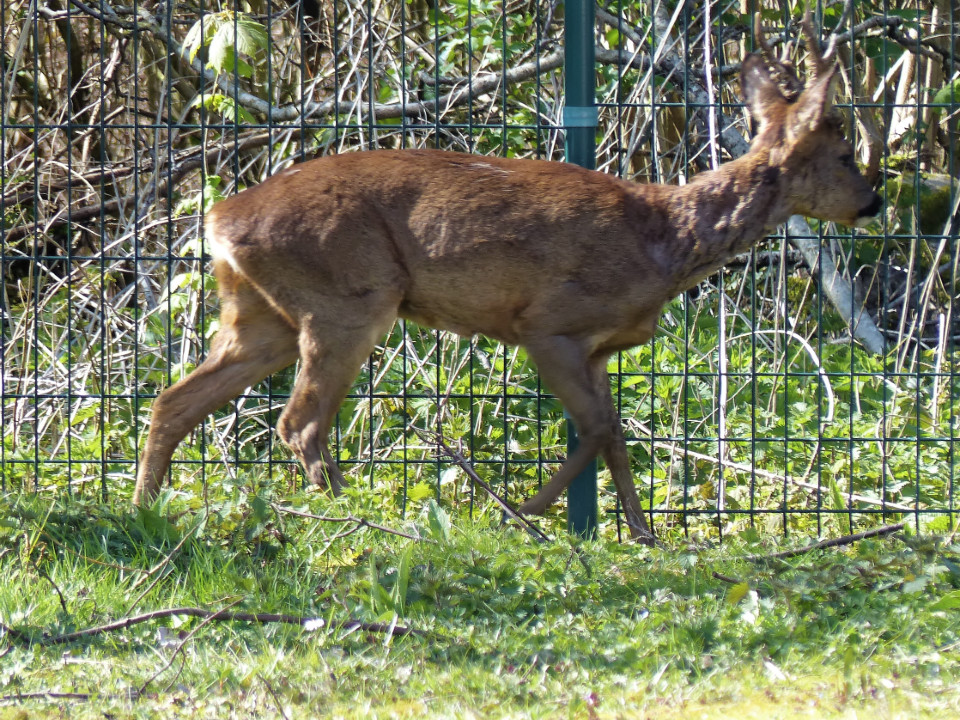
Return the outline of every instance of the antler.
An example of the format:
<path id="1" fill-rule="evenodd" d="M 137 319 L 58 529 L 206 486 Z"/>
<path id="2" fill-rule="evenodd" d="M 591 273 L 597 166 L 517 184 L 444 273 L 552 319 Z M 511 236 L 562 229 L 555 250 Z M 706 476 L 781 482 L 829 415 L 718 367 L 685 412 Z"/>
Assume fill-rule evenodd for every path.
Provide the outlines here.
<path id="1" fill-rule="evenodd" d="M 801 26 L 806 42 L 808 52 L 814 66 L 814 76 L 818 77 L 832 70 L 832 60 L 835 50 L 835 36 L 832 36 L 826 53 L 821 53 L 821 41 L 818 33 L 813 26 L 811 10 L 808 4 Z"/>
<path id="2" fill-rule="evenodd" d="M 803 83 L 797 75 L 793 64 L 789 59 L 792 43 L 786 42 L 779 58 L 765 37 L 762 26 L 760 12 L 754 14 L 754 36 L 761 49 L 761 54 L 766 62 L 771 75 L 776 81 L 782 93 L 791 101 L 797 97 L 803 91 Z"/>
<path id="3" fill-rule="evenodd" d="M 754 14 L 754 35 L 764 57 L 770 64 L 785 64 L 792 68 L 792 63 L 789 58 L 790 58 L 792 47 L 792 41 L 787 41 L 784 45 L 779 58 L 776 54 L 774 50 L 767 40 L 763 31 L 760 12 Z"/>
<path id="4" fill-rule="evenodd" d="M 812 20 L 811 3 L 807 6 L 802 23 L 802 29 L 807 45 L 808 52 L 813 60 L 815 77 L 832 72 L 836 57 L 836 49 L 839 31 L 852 16 L 854 0 L 846 0 L 839 23 L 828 39 L 826 52 L 821 52 L 821 42 L 818 34 L 814 29 Z"/>
<path id="5" fill-rule="evenodd" d="M 762 54 L 769 64 L 779 62 L 772 48 L 766 39 L 763 31 L 760 12 L 754 13 L 754 36 L 761 49 Z"/>

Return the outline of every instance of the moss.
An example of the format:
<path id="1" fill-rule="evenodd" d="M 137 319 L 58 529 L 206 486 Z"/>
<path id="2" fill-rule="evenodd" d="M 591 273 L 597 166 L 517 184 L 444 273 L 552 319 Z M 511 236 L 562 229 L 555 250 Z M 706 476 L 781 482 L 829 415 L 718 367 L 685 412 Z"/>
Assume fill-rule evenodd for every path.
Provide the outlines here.
<path id="1" fill-rule="evenodd" d="M 942 233 L 948 221 L 952 207 L 952 199 L 953 180 L 947 175 L 924 173 L 892 176 L 886 180 L 884 187 L 888 207 L 894 207 L 901 228 L 913 230 L 915 226 L 919 232 L 926 235 L 934 235 Z M 918 223 L 914 223 L 915 213 Z"/>

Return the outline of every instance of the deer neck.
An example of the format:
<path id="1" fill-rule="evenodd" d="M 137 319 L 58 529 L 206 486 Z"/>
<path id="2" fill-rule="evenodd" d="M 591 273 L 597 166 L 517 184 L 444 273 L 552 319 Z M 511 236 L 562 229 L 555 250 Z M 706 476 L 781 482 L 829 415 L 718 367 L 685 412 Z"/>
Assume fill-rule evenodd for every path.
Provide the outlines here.
<path id="1" fill-rule="evenodd" d="M 669 252 L 668 271 L 675 280 L 678 292 L 689 289 L 753 246 L 756 242 L 788 219 L 790 214 L 780 169 L 770 163 L 769 152 L 755 150 L 713 171 L 701 173 L 689 184 L 680 188 L 671 188 L 673 197 L 669 204 L 672 223 L 677 233 L 673 252 Z"/>

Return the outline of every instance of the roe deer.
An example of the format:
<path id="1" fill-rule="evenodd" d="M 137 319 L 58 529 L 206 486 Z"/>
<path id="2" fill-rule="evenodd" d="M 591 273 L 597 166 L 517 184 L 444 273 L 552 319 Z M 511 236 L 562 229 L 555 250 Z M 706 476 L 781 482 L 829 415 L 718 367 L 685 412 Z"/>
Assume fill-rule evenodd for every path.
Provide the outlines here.
<path id="1" fill-rule="evenodd" d="M 811 80 L 805 89 L 790 65 L 776 59 L 766 42 L 743 62 L 740 86 L 758 129 L 748 154 L 681 187 L 633 183 L 564 163 L 484 157 L 433 150 L 370 151 L 324 157 L 295 166 L 213 207 L 205 222 L 222 306 L 220 327 L 205 362 L 157 398 L 133 500 L 141 504 L 155 498 L 176 446 L 204 417 L 262 379 L 300 359 L 301 370 L 277 428 L 280 436 L 298 457 L 311 481 L 338 492 L 345 481 L 331 454 L 327 439 L 338 408 L 365 359 L 398 317 L 468 336 L 478 333 L 525 348 L 547 386 L 563 403 L 579 430 L 581 442 L 549 482 L 519 509 L 524 513 L 542 513 L 596 455 L 602 455 L 610 471 L 632 535 L 643 543 L 653 540 L 634 486 L 620 420 L 612 401 L 606 367 L 610 355 L 650 340 L 665 302 L 711 274 L 796 213 L 852 225 L 879 212 L 882 201 L 859 171 L 838 119 L 831 113 L 835 68 L 830 51 L 823 55 L 808 16 L 804 21 Z"/>

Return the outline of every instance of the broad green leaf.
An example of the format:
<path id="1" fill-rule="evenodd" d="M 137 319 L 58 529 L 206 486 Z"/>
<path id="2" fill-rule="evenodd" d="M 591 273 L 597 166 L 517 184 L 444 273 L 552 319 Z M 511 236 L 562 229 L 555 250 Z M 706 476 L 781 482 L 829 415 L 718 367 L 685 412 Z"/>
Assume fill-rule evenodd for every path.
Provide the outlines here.
<path id="1" fill-rule="evenodd" d="M 930 582 L 930 577 L 926 575 L 922 575 L 914 577 L 908 577 L 902 586 L 902 591 L 906 593 L 919 593 L 923 591 Z"/>
<path id="2" fill-rule="evenodd" d="M 217 25 L 221 23 L 223 19 L 221 15 L 216 13 L 206 15 L 192 25 L 184 40 L 184 47 L 188 52 L 190 62 L 193 62 L 201 47 L 205 44 L 209 43 Z"/>
<path id="3" fill-rule="evenodd" d="M 836 476 L 831 473 L 828 477 L 828 486 L 831 509 L 838 511 L 842 511 L 847 509 L 847 505 L 842 491 L 836 481 Z"/>
<path id="4" fill-rule="evenodd" d="M 943 610 L 952 610 L 960 608 L 960 590 L 956 590 L 946 594 L 937 601 L 930 605 L 929 609 L 934 611 Z"/>
<path id="5" fill-rule="evenodd" d="M 267 48 L 268 42 L 268 35 L 264 26 L 250 18 L 241 16 L 236 21 L 236 40 L 235 49 L 237 53 L 250 56 L 254 56 L 259 50 Z"/>
<path id="6" fill-rule="evenodd" d="M 207 105 L 209 108 L 218 112 L 227 120 L 239 124 L 245 123 L 250 124 L 255 122 L 254 116 L 242 106 L 237 103 L 233 98 L 225 95 L 218 94 L 211 96 Z"/>
<path id="7" fill-rule="evenodd" d="M 219 189 L 222 179 L 216 175 L 206 175 L 201 193 L 204 211 L 207 212 L 212 208 L 213 204 L 217 202 L 225 197 Z"/>
<path id="8" fill-rule="evenodd" d="M 202 27 L 205 17 L 193 24 L 185 37 L 183 45 L 188 54 L 189 61 L 193 62 L 201 46 L 203 34 Z"/>
<path id="9" fill-rule="evenodd" d="M 208 67 L 218 73 L 231 73 L 235 68 L 242 77 L 252 77 L 253 69 L 250 64 L 238 58 L 242 55 L 253 58 L 261 49 L 267 48 L 268 38 L 266 30 L 261 24 L 247 17 L 230 15 L 222 20 L 218 25 L 209 46 Z"/>
<path id="10" fill-rule="evenodd" d="M 960 102 L 960 77 L 948 83 L 935 94 L 933 101 L 936 104 L 948 104 Z"/>
<path id="11" fill-rule="evenodd" d="M 259 521 L 264 521 L 270 516 L 270 506 L 260 495 L 255 495 L 250 498 L 250 504 L 255 518 Z"/>
<path id="12" fill-rule="evenodd" d="M 410 487 L 407 494 L 410 500 L 416 502 L 426 499 L 434 495 L 435 491 L 433 485 L 429 483 L 423 482 Z"/>
<path id="13" fill-rule="evenodd" d="M 447 514 L 435 500 L 431 500 L 428 504 L 427 509 L 427 518 L 432 538 L 444 541 L 449 541 L 450 535 L 450 520 Z"/>
<path id="14" fill-rule="evenodd" d="M 394 611 L 402 615 L 405 609 L 406 597 L 409 585 L 412 562 L 412 554 L 413 546 L 409 545 L 402 554 L 399 566 L 398 565 L 396 582 L 393 588 L 392 597 Z"/>
<path id="15" fill-rule="evenodd" d="M 749 591 L 750 587 L 748 582 L 741 582 L 732 586 L 727 595 L 727 602 L 732 605 L 739 603 L 747 594 Z"/>
<path id="16" fill-rule="evenodd" d="M 233 68 L 234 51 L 233 46 L 233 25 L 228 22 L 219 26 L 210 43 L 208 53 L 208 67 L 218 73 L 230 72 Z"/>
<path id="17" fill-rule="evenodd" d="M 237 74 L 242 77 L 249 78 L 253 76 L 253 67 L 248 63 L 239 57 L 235 57 Z"/>

